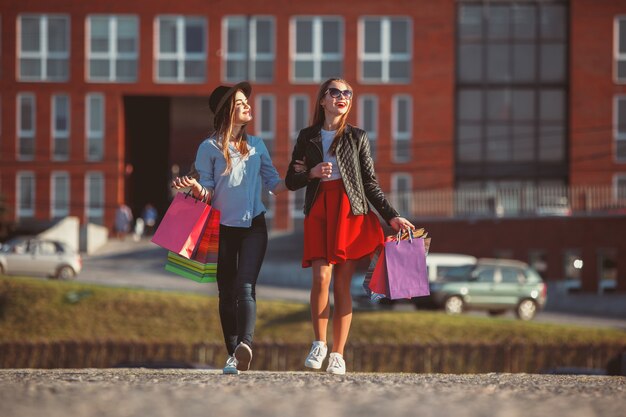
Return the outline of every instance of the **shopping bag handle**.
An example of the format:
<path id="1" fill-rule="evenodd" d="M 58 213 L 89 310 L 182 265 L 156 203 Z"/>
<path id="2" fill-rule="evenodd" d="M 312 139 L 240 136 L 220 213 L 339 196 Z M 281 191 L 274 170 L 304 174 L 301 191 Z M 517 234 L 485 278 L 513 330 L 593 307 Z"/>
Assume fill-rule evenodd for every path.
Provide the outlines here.
<path id="1" fill-rule="evenodd" d="M 194 198 L 196 204 L 199 201 L 203 201 L 201 202 L 207 203 L 205 200 L 208 195 L 208 190 L 207 190 L 203 187 L 202 186 L 201 195 L 198 199 L 192 193 L 192 189 L 190 188 L 185 194 L 185 199 L 189 197 Z"/>
<path id="2" fill-rule="evenodd" d="M 402 239 L 403 231 L 401 230 L 397 233 L 396 238 L 396 244 L 397 246 Z M 413 231 L 414 230 L 410 229 L 408 231 L 408 240 L 411 244 L 414 238 Z"/>

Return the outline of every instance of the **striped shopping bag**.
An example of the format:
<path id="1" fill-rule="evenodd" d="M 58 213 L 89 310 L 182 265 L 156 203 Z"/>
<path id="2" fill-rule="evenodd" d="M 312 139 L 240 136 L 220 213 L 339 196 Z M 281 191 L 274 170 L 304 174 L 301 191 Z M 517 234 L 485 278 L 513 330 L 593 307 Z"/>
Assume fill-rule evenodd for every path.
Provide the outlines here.
<path id="1" fill-rule="evenodd" d="M 204 263 L 185 258 L 171 251 L 168 254 L 165 269 L 180 276 L 202 283 L 211 282 L 216 282 L 217 267 L 217 263 Z"/>

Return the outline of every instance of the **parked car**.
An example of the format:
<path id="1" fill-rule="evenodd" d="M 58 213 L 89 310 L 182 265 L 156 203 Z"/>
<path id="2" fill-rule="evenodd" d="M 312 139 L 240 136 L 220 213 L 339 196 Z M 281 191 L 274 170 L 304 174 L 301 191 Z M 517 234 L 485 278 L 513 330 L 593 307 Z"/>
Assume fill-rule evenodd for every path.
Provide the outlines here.
<path id="1" fill-rule="evenodd" d="M 356 274 L 352 281 L 351 292 L 354 307 L 358 309 L 372 309 L 389 307 L 398 302 L 402 302 L 411 301 L 417 308 L 434 307 L 429 297 L 417 297 L 411 300 L 392 300 L 384 298 L 376 302 L 372 302 L 362 286 L 365 278 L 365 273 L 360 274 Z M 433 282 L 446 275 L 449 270 L 458 266 L 471 265 L 476 264 L 477 258 L 473 256 L 463 254 L 445 253 L 432 253 L 427 255 L 426 260 L 429 282 Z"/>
<path id="2" fill-rule="evenodd" d="M 28 237 L 20 237 L 9 241 L 0 247 L 0 274 L 15 275 L 42 275 L 62 279 L 72 279 L 82 270 L 82 260 L 80 254 L 61 241 Z"/>
<path id="3" fill-rule="evenodd" d="M 545 306 L 547 295 L 547 287 L 538 273 L 526 263 L 514 260 L 494 259 L 479 259 L 476 264 L 457 267 L 448 271 L 445 277 L 431 283 L 431 298 L 436 305 L 442 308 L 449 314 L 459 314 L 466 310 L 485 310 L 491 315 L 500 315 L 512 309 L 520 320 L 532 320 L 536 313 Z"/>

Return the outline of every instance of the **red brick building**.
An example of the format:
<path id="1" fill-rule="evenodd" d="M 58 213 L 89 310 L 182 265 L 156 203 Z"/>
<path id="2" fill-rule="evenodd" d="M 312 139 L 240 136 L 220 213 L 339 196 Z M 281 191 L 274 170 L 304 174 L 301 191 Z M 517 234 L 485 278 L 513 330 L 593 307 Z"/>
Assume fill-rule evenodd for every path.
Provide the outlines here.
<path id="1" fill-rule="evenodd" d="M 428 190 L 486 190 L 551 186 L 606 186 L 616 200 L 626 200 L 626 2 L 613 0 L 522 0 L 516 1 L 444 0 L 316 2 L 187 0 L 183 2 L 136 0 L 97 2 L 32 0 L 0 3 L 1 74 L 0 191 L 8 205 L 9 219 L 19 222 L 54 219 L 68 215 L 112 227 L 116 205 L 126 201 L 138 216 L 146 203 L 154 203 L 162 214 L 170 199 L 169 179 L 178 172 L 185 173 L 194 157 L 196 147 L 209 131 L 208 94 L 217 84 L 251 80 L 255 119 L 249 131 L 265 138 L 279 172 L 284 173 L 297 131 L 309 122 L 317 85 L 330 76 L 340 76 L 351 82 L 356 94 L 351 120 L 368 131 L 382 188 L 393 195 Z M 290 229 L 300 215 L 302 192 L 267 198 L 274 229 Z M 420 214 L 408 199 L 396 200 L 405 213 Z M 511 251 L 528 261 L 528 242 Z M 613 252 L 625 256 L 626 248 L 610 246 Z"/>

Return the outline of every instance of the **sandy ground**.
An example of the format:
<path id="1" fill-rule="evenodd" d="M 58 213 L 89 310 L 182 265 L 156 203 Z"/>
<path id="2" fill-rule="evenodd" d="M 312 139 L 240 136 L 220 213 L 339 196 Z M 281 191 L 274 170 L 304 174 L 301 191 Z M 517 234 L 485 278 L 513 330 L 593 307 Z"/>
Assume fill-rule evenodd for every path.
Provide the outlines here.
<path id="1" fill-rule="evenodd" d="M 77 370 L 28 370 L 0 370 L 0 416 L 4 417 L 131 416 L 237 417 L 296 416 L 300 417 L 335 416 L 401 416 L 456 417 L 474 416 L 515 417 L 519 416 L 622 417 L 626 408 L 626 377 L 510 374 L 453 375 L 439 374 L 380 374 L 353 373 L 345 376 L 334 376 L 319 372 L 249 372 L 236 376 L 225 376 L 214 370 L 85 369 Z"/>

